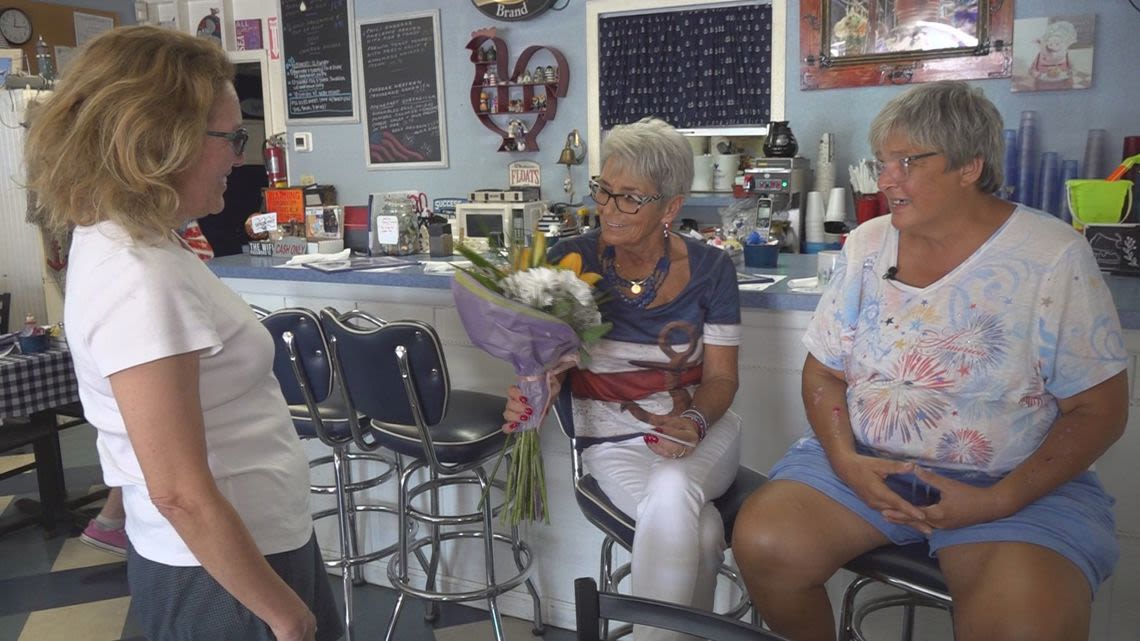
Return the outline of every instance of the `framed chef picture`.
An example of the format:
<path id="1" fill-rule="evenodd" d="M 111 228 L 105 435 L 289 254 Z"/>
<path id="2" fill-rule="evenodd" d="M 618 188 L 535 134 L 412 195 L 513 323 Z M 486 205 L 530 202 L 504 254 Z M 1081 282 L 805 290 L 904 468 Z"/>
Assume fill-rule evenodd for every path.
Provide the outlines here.
<path id="1" fill-rule="evenodd" d="M 185 30 L 193 35 L 213 40 L 225 49 L 230 50 L 234 48 L 231 41 L 232 37 L 229 33 L 230 25 L 227 19 L 229 14 L 226 10 L 226 3 L 220 0 L 192 0 L 186 3 L 187 18 L 183 23 Z"/>

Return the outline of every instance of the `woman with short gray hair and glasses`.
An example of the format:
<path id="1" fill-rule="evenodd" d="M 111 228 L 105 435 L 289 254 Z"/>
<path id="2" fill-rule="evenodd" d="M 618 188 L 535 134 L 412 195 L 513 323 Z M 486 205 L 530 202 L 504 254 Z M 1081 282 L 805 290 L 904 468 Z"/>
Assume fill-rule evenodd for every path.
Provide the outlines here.
<path id="1" fill-rule="evenodd" d="M 569 373 L 575 428 L 585 465 L 614 505 L 637 522 L 632 552 L 632 593 L 637 595 L 711 610 L 716 579 L 725 546 L 722 518 L 710 501 L 723 494 L 737 475 L 741 419 L 729 411 L 738 385 L 737 355 L 741 332 L 737 282 L 733 263 L 723 251 L 671 231 L 693 179 L 693 152 L 681 134 L 663 120 L 649 118 L 613 129 L 602 143 L 602 173 L 590 181 L 590 192 L 598 206 L 601 226 L 579 237 L 561 240 L 548 251 L 553 262 L 574 251 L 582 257 L 583 270 L 603 275 L 597 286 L 609 294 L 600 307 L 602 318 L 614 327 L 590 352 L 589 362 Z M 513 386 L 505 414 L 507 431 L 535 411 Z M 677 638 L 674 632 L 635 628 L 637 640 Z"/>

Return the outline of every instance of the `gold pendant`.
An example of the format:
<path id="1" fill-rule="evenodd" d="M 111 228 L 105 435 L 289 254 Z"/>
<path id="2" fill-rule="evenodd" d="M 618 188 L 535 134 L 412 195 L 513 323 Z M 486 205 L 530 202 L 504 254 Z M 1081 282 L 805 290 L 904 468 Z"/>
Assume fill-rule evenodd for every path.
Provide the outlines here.
<path id="1" fill-rule="evenodd" d="M 630 290 L 632 294 L 637 295 L 641 293 L 642 289 L 641 284 L 633 281 L 630 285 Z"/>

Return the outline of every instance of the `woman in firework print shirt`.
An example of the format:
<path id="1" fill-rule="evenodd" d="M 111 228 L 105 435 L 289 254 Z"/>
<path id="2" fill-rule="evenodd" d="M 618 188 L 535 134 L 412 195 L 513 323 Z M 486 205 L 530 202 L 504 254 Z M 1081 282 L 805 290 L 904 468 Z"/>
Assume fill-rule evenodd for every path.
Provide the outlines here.
<path id="1" fill-rule="evenodd" d="M 755 603 L 774 631 L 799 641 L 834 640 L 835 628 L 824 582 L 847 561 L 877 546 L 925 541 L 938 560 L 954 602 L 955 639 L 1087 639 L 1093 593 L 1112 571 L 1118 556 L 1112 502 L 1089 467 L 1122 434 L 1127 416 L 1126 354 L 1116 310 L 1086 240 L 1062 221 L 992 195 L 1001 186 L 1002 121 L 995 107 L 977 90 L 957 81 L 922 84 L 891 100 L 872 124 L 870 140 L 880 166 L 879 186 L 889 199 L 893 215 L 862 224 L 850 237 L 807 331 L 802 396 L 813 434 L 795 444 L 772 471 L 771 481 L 749 499 L 736 521 L 733 549 Z"/>

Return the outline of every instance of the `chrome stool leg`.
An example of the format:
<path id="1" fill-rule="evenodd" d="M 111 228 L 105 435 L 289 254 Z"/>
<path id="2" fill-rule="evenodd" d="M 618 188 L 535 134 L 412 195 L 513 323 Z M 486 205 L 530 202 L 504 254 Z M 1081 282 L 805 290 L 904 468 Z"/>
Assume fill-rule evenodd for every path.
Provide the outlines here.
<path id="1" fill-rule="evenodd" d="M 345 640 L 352 641 L 354 637 L 353 627 L 354 611 L 353 586 L 363 583 L 361 567 L 365 564 L 390 555 L 397 550 L 395 544 L 379 550 L 365 553 L 360 550 L 356 526 L 359 512 L 395 514 L 395 510 L 389 506 L 376 504 L 357 504 L 354 493 L 379 485 L 392 477 L 397 470 L 396 462 L 380 454 L 351 452 L 347 444 L 333 446 L 331 454 L 313 459 L 308 463 L 311 469 L 331 464 L 334 481 L 333 485 L 310 485 L 310 491 L 315 494 L 332 495 L 336 506 L 318 511 L 312 514 L 314 521 L 335 516 L 337 521 L 340 556 L 325 559 L 324 564 L 327 568 L 336 568 L 341 574 L 344 609 Z M 351 468 L 352 461 L 370 461 L 386 465 L 387 469 L 381 473 L 356 482 L 352 481 Z"/>
<path id="2" fill-rule="evenodd" d="M 539 595 L 532 579 L 528 578 L 524 583 L 531 596 L 534 615 L 534 626 L 532 629 L 532 634 L 537 635 L 541 635 L 545 633 L 545 627 L 543 621 L 543 617 Z M 512 527 L 512 553 L 516 567 L 520 572 L 525 570 L 525 565 L 521 555 L 521 551 L 519 543 L 521 539 L 519 535 L 517 524 Z"/>

